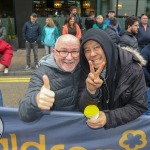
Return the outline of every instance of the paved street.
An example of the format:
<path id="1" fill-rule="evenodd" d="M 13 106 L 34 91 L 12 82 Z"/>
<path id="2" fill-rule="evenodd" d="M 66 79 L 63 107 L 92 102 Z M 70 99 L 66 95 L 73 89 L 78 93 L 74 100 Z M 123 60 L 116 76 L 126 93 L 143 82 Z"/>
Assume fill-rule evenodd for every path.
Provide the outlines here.
<path id="1" fill-rule="evenodd" d="M 7 83 L 3 82 L 0 82 L 0 88 L 2 92 L 3 100 L 3 105 L 7 107 L 7 106 L 10 107 L 18 107 L 18 103 L 25 93 L 28 86 L 28 82 L 5 82 Z"/>
<path id="2" fill-rule="evenodd" d="M 4 106 L 9 107 L 18 107 L 18 103 L 25 93 L 27 89 L 29 80 L 32 72 L 34 70 L 34 66 L 33 59 L 34 61 L 33 52 L 31 56 L 32 64 L 32 70 L 28 71 L 23 71 L 26 65 L 26 51 L 24 50 L 17 50 L 19 51 L 15 51 L 14 54 L 11 65 L 9 69 L 9 70 L 8 74 L 0 73 L 0 88 L 2 92 L 3 100 L 3 102 Z M 39 49 L 39 59 L 45 55 L 45 50 L 43 49 Z"/>

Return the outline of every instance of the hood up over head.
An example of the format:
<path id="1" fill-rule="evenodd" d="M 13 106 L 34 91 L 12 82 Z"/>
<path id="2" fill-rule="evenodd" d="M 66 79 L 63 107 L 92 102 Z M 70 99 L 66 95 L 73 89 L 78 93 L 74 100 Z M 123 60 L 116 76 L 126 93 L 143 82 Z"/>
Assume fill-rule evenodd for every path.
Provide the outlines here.
<path id="1" fill-rule="evenodd" d="M 90 40 L 93 40 L 99 43 L 101 46 L 105 54 L 107 62 L 106 67 L 106 78 L 109 78 L 110 73 L 113 76 L 115 72 L 118 59 L 118 50 L 117 48 L 112 41 L 105 31 L 104 31 L 96 28 L 92 28 L 90 29 L 83 35 L 81 44 L 80 53 L 80 62 L 82 69 L 86 75 L 87 74 L 88 74 L 90 70 L 89 67 L 89 65 L 84 53 L 84 49 L 83 47 L 86 42 Z"/>
<path id="2" fill-rule="evenodd" d="M 117 71 L 121 70 L 116 68 L 119 68 L 118 58 L 118 50 L 117 48 L 112 41 L 105 31 L 95 28 L 91 28 L 85 33 L 82 39 L 80 53 L 80 61 L 81 67 L 85 77 L 87 77 L 87 76 L 90 71 L 89 64 L 86 58 L 84 53 L 84 49 L 83 47 L 86 42 L 90 40 L 93 40 L 99 43 L 101 46 L 105 54 L 106 58 L 106 72 L 105 77 L 104 79 L 106 83 L 108 88 L 107 90 L 109 99 L 113 99 L 114 95 L 114 91 L 111 89 L 115 89 L 116 84 L 113 84 L 116 82 L 114 81 L 117 77 L 116 76 L 116 71 Z M 104 98 L 102 99 L 107 99 L 105 98 Z"/>
<path id="3" fill-rule="evenodd" d="M 90 71 L 89 64 L 85 56 L 83 47 L 86 42 L 90 40 L 93 40 L 99 43 L 101 46 L 103 50 L 106 57 L 106 74 L 104 79 L 106 82 L 108 88 L 107 92 L 108 91 L 109 98 L 112 100 L 114 97 L 114 95 L 118 80 L 119 80 L 119 76 L 121 69 L 121 67 L 129 64 L 130 63 L 135 62 L 143 65 L 145 62 L 140 55 L 140 57 L 134 52 L 133 54 L 133 50 L 128 50 L 122 49 L 114 45 L 113 41 L 110 38 L 105 31 L 95 28 L 91 28 L 93 29 L 90 29 L 83 35 L 80 50 L 80 64 L 85 77 L 85 79 L 88 75 Z"/>

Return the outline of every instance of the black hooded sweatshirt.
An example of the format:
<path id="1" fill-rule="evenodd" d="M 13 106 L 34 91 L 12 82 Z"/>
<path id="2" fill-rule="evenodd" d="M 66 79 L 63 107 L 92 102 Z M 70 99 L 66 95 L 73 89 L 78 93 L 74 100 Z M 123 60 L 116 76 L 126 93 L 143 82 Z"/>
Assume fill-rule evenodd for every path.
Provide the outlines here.
<path id="1" fill-rule="evenodd" d="M 146 88 L 145 81 L 142 68 L 139 64 L 140 64 L 140 60 L 135 55 L 130 52 L 117 48 L 107 34 L 103 31 L 99 29 L 92 28 L 87 31 L 83 37 L 82 40 L 80 52 L 80 62 L 82 70 L 82 81 L 80 86 L 79 101 L 79 105 L 82 112 L 86 106 L 90 104 L 96 104 L 100 109 L 100 110 L 104 111 L 106 115 L 107 121 L 105 128 L 109 128 L 118 126 L 126 123 L 138 117 L 142 114 L 147 110 L 147 103 Z M 85 56 L 83 47 L 85 43 L 90 40 L 94 40 L 100 44 L 105 54 L 107 62 L 106 65 L 106 73 L 105 78 L 100 77 L 104 82 L 100 89 L 98 89 L 95 95 L 91 95 L 86 89 L 85 81 L 90 71 L 88 62 Z"/>

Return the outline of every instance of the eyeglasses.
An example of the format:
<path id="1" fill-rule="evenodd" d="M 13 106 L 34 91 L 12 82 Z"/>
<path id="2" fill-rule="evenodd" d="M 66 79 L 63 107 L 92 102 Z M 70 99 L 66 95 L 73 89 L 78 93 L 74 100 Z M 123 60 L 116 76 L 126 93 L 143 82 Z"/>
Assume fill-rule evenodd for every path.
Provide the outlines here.
<path id="1" fill-rule="evenodd" d="M 55 49 L 59 54 L 61 57 L 67 57 L 69 54 L 70 53 L 72 57 L 77 58 L 75 57 L 79 57 L 79 51 L 74 51 L 70 52 L 66 51 L 59 51 L 56 49 Z"/>

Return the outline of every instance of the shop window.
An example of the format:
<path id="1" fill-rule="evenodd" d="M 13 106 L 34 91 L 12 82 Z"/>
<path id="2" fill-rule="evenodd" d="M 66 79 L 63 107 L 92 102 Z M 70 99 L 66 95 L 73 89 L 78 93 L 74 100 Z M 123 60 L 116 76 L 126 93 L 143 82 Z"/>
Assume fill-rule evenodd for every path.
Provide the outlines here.
<path id="1" fill-rule="evenodd" d="M 143 13 L 147 12 L 146 13 L 149 19 L 150 17 L 150 0 L 147 0 L 147 4 L 146 2 L 145 7 L 146 11 Z"/>
<path id="2" fill-rule="evenodd" d="M 0 18 L 3 18 L 12 17 L 10 18 L 14 17 L 13 4 L 13 0 L 0 0 Z"/>
<path id="3" fill-rule="evenodd" d="M 119 18 L 130 16 L 134 15 L 135 16 L 139 16 L 137 17 L 141 16 L 141 14 L 145 13 L 150 14 L 150 0 L 131 0 L 133 1 L 129 0 L 113 0 L 112 8 L 115 10 L 116 10 L 116 16 Z"/>
<path id="4" fill-rule="evenodd" d="M 95 0 L 92 0 L 88 1 L 83 1 L 82 4 L 82 9 L 83 7 L 82 11 L 82 15 L 83 17 L 87 17 L 90 12 L 95 12 L 96 14 L 96 1 Z"/>
<path id="5" fill-rule="evenodd" d="M 32 10 L 38 14 L 38 16 L 45 17 L 52 16 L 56 17 L 54 16 L 60 16 L 64 17 L 70 14 L 70 8 L 72 5 L 76 5 L 78 10 L 78 14 L 83 17 L 88 15 L 87 14 L 91 11 L 96 11 L 96 1 L 94 0 L 87 1 L 79 0 L 34 0 L 33 2 L 33 6 L 34 10 Z M 87 6 L 88 3 L 88 8 Z"/>
<path id="6" fill-rule="evenodd" d="M 48 14 L 45 13 L 47 12 L 46 9 L 46 2 L 47 1 L 43 0 L 36 1 L 38 0 L 34 1 L 33 0 L 33 4 L 34 12 L 38 14 L 39 16 L 44 17 Z"/>

